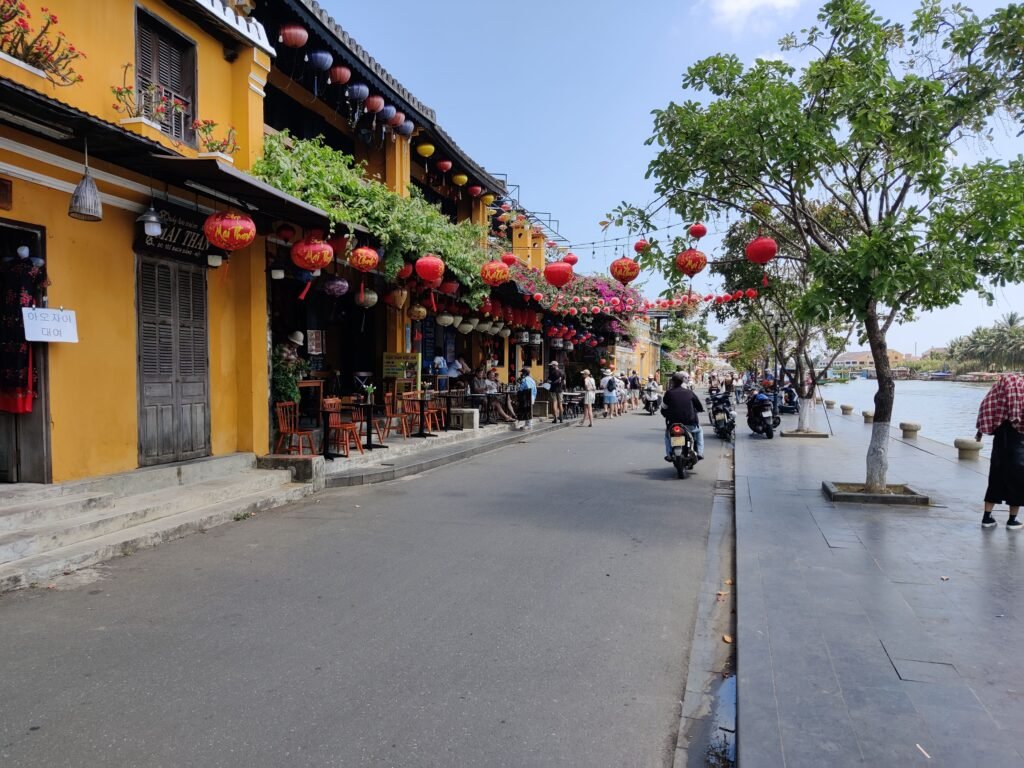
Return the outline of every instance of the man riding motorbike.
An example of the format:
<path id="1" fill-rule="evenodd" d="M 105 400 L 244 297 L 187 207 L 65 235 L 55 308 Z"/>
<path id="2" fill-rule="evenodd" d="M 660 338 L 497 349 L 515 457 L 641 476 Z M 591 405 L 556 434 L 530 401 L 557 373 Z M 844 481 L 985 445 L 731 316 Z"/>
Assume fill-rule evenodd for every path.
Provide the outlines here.
<path id="1" fill-rule="evenodd" d="M 653 375 L 648 375 L 646 383 L 644 387 L 642 396 L 644 405 L 648 413 L 653 415 L 656 410 L 660 407 L 663 391 L 660 385 L 655 379 Z"/>
<path id="2" fill-rule="evenodd" d="M 677 372 L 672 375 L 670 389 L 664 394 L 661 412 L 666 420 L 666 424 L 681 424 L 693 435 L 695 443 L 695 450 L 698 461 L 703 459 L 704 445 L 704 439 L 697 414 L 705 411 L 699 398 L 689 387 L 685 386 L 686 378 L 685 373 Z M 665 461 L 673 462 L 670 437 L 666 429 L 665 440 Z"/>

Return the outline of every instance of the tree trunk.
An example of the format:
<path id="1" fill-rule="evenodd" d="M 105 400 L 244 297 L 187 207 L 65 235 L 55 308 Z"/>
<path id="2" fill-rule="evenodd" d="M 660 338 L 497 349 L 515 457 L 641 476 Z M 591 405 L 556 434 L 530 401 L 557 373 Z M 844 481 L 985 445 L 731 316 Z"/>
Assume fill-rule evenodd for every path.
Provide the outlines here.
<path id="1" fill-rule="evenodd" d="M 876 313 L 872 309 L 865 320 L 865 328 L 877 375 L 877 389 L 874 399 L 875 406 L 871 437 L 866 460 L 866 491 L 871 492 L 881 492 L 885 490 L 888 465 L 887 458 L 889 439 L 889 430 L 895 391 L 895 386 L 887 353 L 887 343 Z"/>

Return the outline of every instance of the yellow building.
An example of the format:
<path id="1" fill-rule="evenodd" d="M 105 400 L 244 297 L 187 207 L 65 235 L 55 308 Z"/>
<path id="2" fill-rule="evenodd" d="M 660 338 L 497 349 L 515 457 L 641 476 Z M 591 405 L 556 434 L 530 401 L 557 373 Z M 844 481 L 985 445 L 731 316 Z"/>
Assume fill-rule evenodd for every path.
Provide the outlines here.
<path id="1" fill-rule="evenodd" d="M 468 158 L 436 124 L 433 113 L 400 86 L 313 3 L 281 0 L 262 6 L 268 22 L 252 16 L 252 2 L 113 0 L 98 3 L 50 0 L 47 15 L 32 3 L 24 20 L 50 49 L 50 63 L 8 46 L 0 51 L 0 259 L 8 303 L 3 310 L 16 338 L 23 308 L 50 308 L 41 324 L 76 322 L 77 342 L 28 342 L 5 338 L 0 402 L 13 404 L 0 418 L 0 480 L 57 482 L 130 470 L 136 467 L 241 451 L 265 453 L 270 449 L 269 351 L 273 342 L 268 317 L 270 260 L 281 246 L 274 229 L 283 221 L 304 230 L 327 227 L 325 214 L 245 174 L 262 152 L 264 134 L 291 120 L 333 137 L 394 190 L 404 194 L 411 183 L 437 196 L 436 183 L 412 159 L 409 139 L 434 142 L 474 183 L 499 192 L 504 188 Z M 338 113 L 338 91 L 324 92 L 325 74 L 281 66 L 284 25 L 299 24 L 313 43 L 374 93 L 406 112 L 414 130 L 407 136 L 390 129 L 386 141 L 359 140 L 360 124 Z M 245 246 L 226 254 L 208 244 L 202 228 L 209 215 L 230 210 L 250 216 L 258 234 Z M 382 303 L 371 336 L 383 343 L 372 351 L 378 371 L 380 350 L 409 351 L 414 339 L 406 310 L 385 310 Z M 485 219 L 483 200 L 461 195 L 445 204 L 453 218 Z"/>

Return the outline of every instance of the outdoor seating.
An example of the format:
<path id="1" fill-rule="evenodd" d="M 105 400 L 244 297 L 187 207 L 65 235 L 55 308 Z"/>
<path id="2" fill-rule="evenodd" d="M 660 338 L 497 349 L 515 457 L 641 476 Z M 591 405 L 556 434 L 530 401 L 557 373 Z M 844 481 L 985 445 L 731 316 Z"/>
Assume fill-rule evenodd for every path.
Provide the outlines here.
<path id="1" fill-rule="evenodd" d="M 384 433 L 383 437 L 386 440 L 390 435 L 391 430 L 396 422 L 404 438 L 408 438 L 410 431 L 410 424 L 413 419 L 413 414 L 396 407 L 396 397 L 394 393 L 389 392 L 384 394 L 385 402 L 385 417 L 383 421 Z"/>
<path id="2" fill-rule="evenodd" d="M 304 446 L 308 445 L 310 455 L 314 454 L 313 437 L 313 431 L 300 429 L 298 423 L 299 419 L 298 406 L 295 402 L 279 402 L 274 405 L 278 423 L 278 436 L 275 446 L 275 453 L 297 453 L 302 455 Z M 294 445 L 297 439 L 298 445 Z"/>
<path id="3" fill-rule="evenodd" d="M 364 452 L 360 439 L 359 425 L 353 418 L 353 411 L 342 406 L 342 401 L 337 398 L 330 398 L 324 400 L 324 410 L 327 416 L 329 429 L 331 444 L 327 447 L 340 452 L 345 458 L 349 456 L 350 447 L 353 442 L 361 454 Z"/>

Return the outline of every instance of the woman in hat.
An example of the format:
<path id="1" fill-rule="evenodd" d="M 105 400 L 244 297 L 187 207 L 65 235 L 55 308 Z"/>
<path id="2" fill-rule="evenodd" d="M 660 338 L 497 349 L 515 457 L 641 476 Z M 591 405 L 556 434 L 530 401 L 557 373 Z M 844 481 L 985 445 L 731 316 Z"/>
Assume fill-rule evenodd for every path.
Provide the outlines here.
<path id="1" fill-rule="evenodd" d="M 602 378 L 600 383 L 603 396 L 603 418 L 615 417 L 617 414 L 617 382 L 610 369 L 602 369 Z"/>
<path id="2" fill-rule="evenodd" d="M 980 441 L 983 434 L 994 435 L 988 483 L 984 499 L 984 512 L 981 527 L 988 528 L 998 525 L 992 514 L 995 504 L 1006 502 L 1009 507 L 1009 516 L 1006 526 L 1008 530 L 1015 531 L 1024 526 L 1017 518 L 1020 506 L 1024 503 L 1024 374 L 1005 374 L 996 383 L 982 401 L 978 413 L 976 439 Z"/>
<path id="3" fill-rule="evenodd" d="M 593 427 L 593 406 L 596 401 L 596 383 L 588 369 L 583 369 L 581 373 L 583 380 L 584 397 L 583 404 L 583 418 L 579 426 L 584 426 Z"/>

